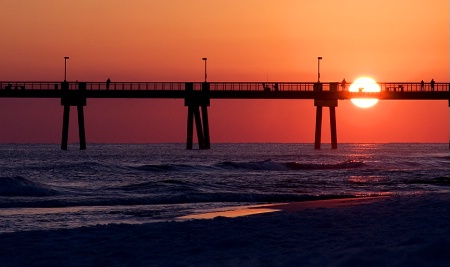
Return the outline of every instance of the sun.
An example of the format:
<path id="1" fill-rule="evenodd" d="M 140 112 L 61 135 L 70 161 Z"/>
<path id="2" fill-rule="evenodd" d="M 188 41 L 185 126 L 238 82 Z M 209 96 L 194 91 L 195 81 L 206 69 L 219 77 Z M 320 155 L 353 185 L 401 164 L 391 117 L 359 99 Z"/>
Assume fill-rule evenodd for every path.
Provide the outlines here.
<path id="1" fill-rule="evenodd" d="M 355 80 L 351 85 L 349 89 L 350 92 L 380 92 L 381 90 L 380 86 L 379 86 L 375 80 L 369 77 L 360 77 Z M 355 99 L 351 99 L 351 102 L 358 107 L 363 108 L 368 108 L 374 106 L 378 101 L 378 99 L 374 98 L 353 98 Z"/>

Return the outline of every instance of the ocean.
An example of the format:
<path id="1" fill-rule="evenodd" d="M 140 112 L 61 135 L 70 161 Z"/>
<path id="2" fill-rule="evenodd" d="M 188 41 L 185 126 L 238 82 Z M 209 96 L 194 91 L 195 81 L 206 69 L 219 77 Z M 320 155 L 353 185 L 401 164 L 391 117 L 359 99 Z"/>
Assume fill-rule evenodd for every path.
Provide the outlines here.
<path id="1" fill-rule="evenodd" d="M 232 206 L 238 206 L 366 196 L 407 195 L 435 192 L 450 192 L 450 156 L 448 144 L 391 143 L 387 144 L 340 144 L 337 150 L 329 149 L 326 143 L 321 150 L 314 150 L 313 144 L 213 144 L 210 150 L 185 150 L 185 144 L 89 144 L 87 150 L 79 150 L 77 144 L 71 144 L 68 151 L 61 151 L 57 144 L 0 144 L 0 233 L 73 228 L 109 224 L 137 224 L 177 220 L 183 216 L 201 211 L 218 210 Z"/>

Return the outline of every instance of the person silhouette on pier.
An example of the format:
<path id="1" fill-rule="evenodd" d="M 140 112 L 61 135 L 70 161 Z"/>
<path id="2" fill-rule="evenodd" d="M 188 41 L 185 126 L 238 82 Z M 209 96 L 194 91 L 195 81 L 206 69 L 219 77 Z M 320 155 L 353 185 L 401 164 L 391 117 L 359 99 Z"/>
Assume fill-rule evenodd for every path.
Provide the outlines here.
<path id="1" fill-rule="evenodd" d="M 266 92 L 270 91 L 270 87 L 267 85 L 265 84 L 267 83 L 262 83 L 262 85 L 265 92 L 266 90 Z"/>
<path id="2" fill-rule="evenodd" d="M 421 87 L 421 91 L 424 91 L 424 82 L 422 79 L 420 83 Z"/>
<path id="3" fill-rule="evenodd" d="M 344 91 L 346 90 L 346 82 L 345 78 L 344 78 L 341 83 L 341 90 Z"/>
<path id="4" fill-rule="evenodd" d="M 111 81 L 110 78 L 107 78 L 106 83 L 106 90 L 109 90 L 110 85 Z"/>
<path id="5" fill-rule="evenodd" d="M 435 82 L 433 78 L 430 83 L 431 87 L 431 91 L 434 91 L 434 88 Z"/>

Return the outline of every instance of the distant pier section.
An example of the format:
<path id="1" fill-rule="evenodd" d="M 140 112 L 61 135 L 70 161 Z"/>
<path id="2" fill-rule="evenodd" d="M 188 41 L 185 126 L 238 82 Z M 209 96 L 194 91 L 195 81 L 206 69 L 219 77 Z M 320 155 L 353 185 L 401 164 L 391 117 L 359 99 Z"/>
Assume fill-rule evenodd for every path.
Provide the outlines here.
<path id="1" fill-rule="evenodd" d="M 450 108 L 450 83 L 426 83 L 394 82 L 378 83 L 381 92 L 348 92 L 349 85 L 345 86 L 338 82 L 198 82 L 66 82 L 1 81 L 0 86 L 0 98 L 59 98 L 63 107 L 63 120 L 61 148 L 66 151 L 67 147 L 70 107 L 77 107 L 80 149 L 86 149 L 86 144 L 83 107 L 87 105 L 87 98 L 152 98 L 183 99 L 188 113 L 187 122 L 186 149 L 193 149 L 193 143 L 194 123 L 196 131 L 199 149 L 210 149 L 208 110 L 210 103 L 210 99 L 312 99 L 316 107 L 315 148 L 320 149 L 321 143 L 322 107 L 328 107 L 330 112 L 331 145 L 333 149 L 337 147 L 336 112 L 339 100 L 347 100 L 357 98 L 376 98 L 380 100 L 446 100 Z M 364 89 L 364 83 L 359 88 Z"/>

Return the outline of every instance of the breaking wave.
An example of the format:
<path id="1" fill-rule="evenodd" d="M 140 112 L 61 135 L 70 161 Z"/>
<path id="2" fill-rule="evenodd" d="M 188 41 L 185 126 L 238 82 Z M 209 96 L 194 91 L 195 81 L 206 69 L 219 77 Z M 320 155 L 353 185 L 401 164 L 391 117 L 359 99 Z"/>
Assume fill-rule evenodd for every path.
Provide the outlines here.
<path id="1" fill-rule="evenodd" d="M 436 178 L 426 179 L 415 179 L 408 181 L 407 182 L 407 183 L 412 184 L 420 184 L 437 185 L 446 186 L 450 186 L 450 177 L 434 177 Z"/>
<path id="2" fill-rule="evenodd" d="M 331 194 L 323 195 L 301 194 L 253 193 L 248 193 L 244 194 L 239 192 L 235 193 L 231 192 L 206 193 L 198 192 L 187 194 L 163 194 L 144 197 L 110 198 L 80 198 L 76 200 L 66 200 L 51 198 L 43 198 L 37 201 L 18 200 L 14 202 L 8 202 L 0 203 L 0 208 L 58 208 L 82 206 L 82 207 L 119 206 L 161 205 L 167 205 L 209 203 L 227 203 L 234 205 L 245 203 L 252 203 L 256 204 L 267 203 L 280 203 L 289 202 L 308 201 L 329 199 L 350 198 L 358 197 L 353 194 Z M 376 197 L 376 194 L 371 195 Z"/>
<path id="3" fill-rule="evenodd" d="M 0 177 L 0 196 L 30 196 L 39 197 L 56 195 L 57 193 L 55 190 L 48 188 L 43 185 L 30 181 L 24 178 L 19 176 L 13 177 Z"/>
<path id="4" fill-rule="evenodd" d="M 309 163 L 287 162 L 275 162 L 271 160 L 265 160 L 267 161 L 243 162 L 239 162 L 227 161 L 208 166 L 191 165 L 185 164 L 156 164 L 136 166 L 131 168 L 142 171 L 157 172 L 187 171 L 197 171 L 202 170 L 206 171 L 229 170 L 256 171 L 278 171 L 313 170 L 345 169 L 349 169 L 363 167 L 365 162 L 352 160 L 339 163 L 333 163 L 329 164 L 323 163 Z"/>

